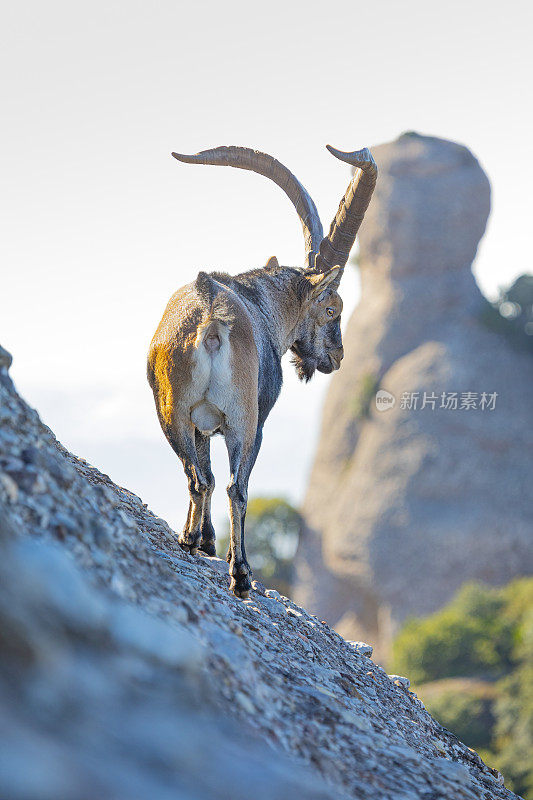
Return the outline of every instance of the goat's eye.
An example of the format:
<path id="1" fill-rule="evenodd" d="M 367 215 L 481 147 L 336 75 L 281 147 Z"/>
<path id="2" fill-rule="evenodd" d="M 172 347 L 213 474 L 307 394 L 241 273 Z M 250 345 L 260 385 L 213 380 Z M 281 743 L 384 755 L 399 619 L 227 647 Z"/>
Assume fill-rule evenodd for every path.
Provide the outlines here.
<path id="1" fill-rule="evenodd" d="M 336 312 L 335 313 L 335 309 L 331 307 L 327 307 L 329 308 L 326 308 L 326 314 L 330 317 L 334 317 Z"/>

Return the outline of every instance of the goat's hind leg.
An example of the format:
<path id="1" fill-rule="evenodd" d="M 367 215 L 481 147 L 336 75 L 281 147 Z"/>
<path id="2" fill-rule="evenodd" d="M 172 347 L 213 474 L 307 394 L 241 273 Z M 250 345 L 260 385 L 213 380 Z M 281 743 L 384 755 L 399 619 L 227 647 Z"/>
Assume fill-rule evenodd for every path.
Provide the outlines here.
<path id="1" fill-rule="evenodd" d="M 178 542 L 182 548 L 195 554 L 199 546 L 202 534 L 201 528 L 204 499 L 208 490 L 208 484 L 201 469 L 196 449 L 193 425 L 188 425 L 165 430 L 166 435 L 173 449 L 182 462 L 188 482 L 190 501 L 187 519 L 184 529 L 178 538 Z"/>
<path id="2" fill-rule="evenodd" d="M 209 556 L 216 556 L 215 539 L 215 533 L 211 519 L 211 498 L 215 484 L 214 476 L 211 470 L 210 453 L 210 438 L 195 430 L 195 436 L 196 450 L 201 471 L 205 479 L 207 486 L 203 499 L 202 511 L 200 528 L 201 535 L 198 549 Z"/>

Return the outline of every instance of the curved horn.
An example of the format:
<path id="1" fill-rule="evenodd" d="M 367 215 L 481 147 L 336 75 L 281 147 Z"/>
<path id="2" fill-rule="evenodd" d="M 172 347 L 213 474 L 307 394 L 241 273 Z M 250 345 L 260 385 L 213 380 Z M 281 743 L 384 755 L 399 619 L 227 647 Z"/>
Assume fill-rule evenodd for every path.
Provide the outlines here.
<path id="1" fill-rule="evenodd" d="M 334 266 L 345 266 L 356 236 L 376 185 L 378 170 L 370 150 L 367 148 L 349 153 L 344 152 L 327 145 L 327 149 L 337 158 L 358 168 L 355 173 L 345 194 L 330 228 L 328 236 L 322 240 L 316 260 L 316 268 L 324 271 Z"/>
<path id="2" fill-rule="evenodd" d="M 292 173 L 281 163 L 269 155 L 249 148 L 233 146 L 222 146 L 213 149 L 202 151 L 194 155 L 186 155 L 173 152 L 172 156 L 182 162 L 189 163 L 230 166 L 253 171 L 271 179 L 285 192 L 293 204 L 296 210 L 303 228 L 305 243 L 305 267 L 313 267 L 323 236 L 323 231 L 317 209 L 309 194 Z"/>

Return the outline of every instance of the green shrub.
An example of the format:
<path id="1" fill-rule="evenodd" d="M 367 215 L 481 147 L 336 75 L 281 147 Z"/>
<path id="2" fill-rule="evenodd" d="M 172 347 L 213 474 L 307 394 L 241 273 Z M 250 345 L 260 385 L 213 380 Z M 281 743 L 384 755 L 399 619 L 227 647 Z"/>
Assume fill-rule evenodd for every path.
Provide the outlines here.
<path id="1" fill-rule="evenodd" d="M 499 684 L 499 694 L 494 707 L 496 722 L 494 730 L 494 740 L 495 762 L 498 768 L 504 775 L 515 792 L 529 798 L 533 798 L 533 607 L 527 611 L 517 639 L 516 651 L 518 662 L 517 668 Z"/>
<path id="2" fill-rule="evenodd" d="M 478 748 L 483 759 L 491 766 L 501 771 L 509 788 L 529 799 L 533 800 L 533 578 L 521 578 L 498 590 L 477 584 L 466 584 L 445 608 L 427 618 L 408 621 L 394 642 L 392 670 L 407 675 L 417 686 L 416 690 L 434 717 L 471 747 Z"/>
<path id="3" fill-rule="evenodd" d="M 442 610 L 424 619 L 408 621 L 395 641 L 393 648 L 393 669 L 410 676 L 412 681 L 419 683 L 450 677 L 484 675 L 498 678 L 510 667 L 513 645 L 516 634 L 514 621 L 503 614 L 505 599 L 502 590 L 493 589 L 473 583 L 464 586 L 451 603 Z"/>
<path id="4" fill-rule="evenodd" d="M 492 739 L 491 735 L 494 722 L 493 705 L 496 694 L 495 684 L 474 679 L 455 678 L 422 685 L 415 690 L 429 712 L 433 716 L 446 728 L 455 734 L 471 748 L 489 748 Z"/>

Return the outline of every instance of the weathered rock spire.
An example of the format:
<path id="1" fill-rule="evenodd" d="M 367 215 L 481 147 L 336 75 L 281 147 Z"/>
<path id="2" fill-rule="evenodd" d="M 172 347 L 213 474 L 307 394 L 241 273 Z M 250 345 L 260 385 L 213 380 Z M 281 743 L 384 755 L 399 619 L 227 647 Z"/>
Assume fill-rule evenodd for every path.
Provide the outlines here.
<path id="1" fill-rule="evenodd" d="M 476 579 L 496 584 L 533 571 L 533 549 L 531 545 L 531 415 L 532 359 L 515 351 L 481 322 L 484 301 L 470 269 L 490 211 L 490 183 L 469 149 L 446 140 L 409 133 L 390 143 L 372 149 L 381 175 L 359 235 L 362 295 L 344 336 L 345 359 L 330 388 L 323 414 L 322 430 L 304 508 L 308 529 L 298 553 L 299 584 L 296 597 L 351 638 L 366 638 L 385 656 L 393 633 L 407 616 L 428 614 L 443 605 L 465 580 Z M 375 393 L 380 387 L 396 397 L 394 409 L 380 412 L 375 405 Z M 440 408 L 443 393 L 458 392 L 458 410 Z M 480 409 L 482 393 L 497 393 L 495 410 Z M 403 393 L 418 393 L 417 409 L 401 408 Z M 461 393 L 475 393 L 477 408 L 461 409 Z M 426 399 L 436 394 L 435 409 Z"/>

